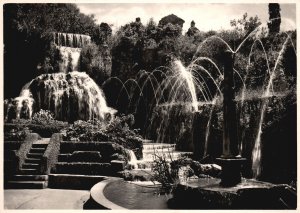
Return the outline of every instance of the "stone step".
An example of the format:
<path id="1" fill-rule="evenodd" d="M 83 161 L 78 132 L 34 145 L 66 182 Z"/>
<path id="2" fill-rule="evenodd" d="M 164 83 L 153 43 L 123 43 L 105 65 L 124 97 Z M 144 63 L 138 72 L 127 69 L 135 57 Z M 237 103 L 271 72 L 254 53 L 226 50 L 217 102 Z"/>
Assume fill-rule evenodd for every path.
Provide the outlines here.
<path id="1" fill-rule="evenodd" d="M 43 155 L 43 153 L 28 153 L 27 156 L 28 158 L 41 159 Z"/>
<path id="2" fill-rule="evenodd" d="M 16 189 L 42 189 L 47 188 L 48 184 L 48 182 L 46 181 L 8 181 L 5 188 Z"/>
<path id="3" fill-rule="evenodd" d="M 40 173 L 40 171 L 36 169 L 30 169 L 22 168 L 21 170 L 20 168 L 20 173 L 23 175 L 36 175 Z"/>
<path id="4" fill-rule="evenodd" d="M 58 161 L 61 162 L 67 162 L 70 155 L 71 154 L 59 154 L 58 157 Z"/>
<path id="5" fill-rule="evenodd" d="M 32 143 L 32 148 L 42 148 L 46 149 L 48 145 L 49 144 L 35 143 L 33 145 Z"/>
<path id="6" fill-rule="evenodd" d="M 27 169 L 38 169 L 40 166 L 40 164 L 34 163 L 24 163 L 22 166 L 22 168 Z"/>
<path id="7" fill-rule="evenodd" d="M 154 143 L 144 143 L 143 145 L 143 149 L 146 150 L 160 149 L 171 148 L 175 148 L 176 144 L 170 144 Z"/>
<path id="8" fill-rule="evenodd" d="M 160 157 L 167 159 L 171 159 L 172 157 L 172 160 L 175 160 L 182 156 L 185 153 L 181 152 L 174 152 L 166 153 L 157 152 L 153 153 L 143 153 L 143 159 L 146 160 L 153 160 Z"/>
<path id="9" fill-rule="evenodd" d="M 41 162 L 41 159 L 33 158 L 26 158 L 25 161 L 25 163 L 32 163 L 37 164 Z"/>
<path id="10" fill-rule="evenodd" d="M 167 153 L 170 152 L 175 152 L 175 148 L 173 147 L 169 148 L 165 148 L 159 149 L 143 149 L 143 153 L 148 153 L 163 152 Z"/>
<path id="11" fill-rule="evenodd" d="M 31 148 L 30 151 L 30 153 L 44 153 L 45 151 L 45 149 L 43 148 Z"/>
<path id="12" fill-rule="evenodd" d="M 42 138 L 42 139 L 35 141 L 34 144 L 43 144 L 48 145 L 50 141 L 51 138 Z"/>
<path id="13" fill-rule="evenodd" d="M 48 179 L 48 175 L 14 175 L 11 180 L 12 181 L 47 181 Z"/>

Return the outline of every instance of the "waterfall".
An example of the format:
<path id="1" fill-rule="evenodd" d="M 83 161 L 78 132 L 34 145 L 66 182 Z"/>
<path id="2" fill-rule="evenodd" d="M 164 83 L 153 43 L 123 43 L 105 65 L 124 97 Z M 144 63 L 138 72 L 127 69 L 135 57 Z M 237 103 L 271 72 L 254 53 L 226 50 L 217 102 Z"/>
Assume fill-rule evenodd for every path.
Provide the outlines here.
<path id="1" fill-rule="evenodd" d="M 78 34 L 64 33 L 57 32 L 53 33 L 53 38 L 54 44 L 58 46 L 62 46 L 76 48 L 81 48 L 87 45 L 91 42 L 91 37 L 87 35 Z"/>
<path id="2" fill-rule="evenodd" d="M 132 165 L 134 169 L 138 169 L 138 161 L 135 154 L 132 150 L 128 150 L 129 152 L 130 158 L 130 162 L 129 160 L 128 164 Z"/>
<path id="3" fill-rule="evenodd" d="M 59 66 L 60 71 L 65 73 L 69 71 L 68 69 L 72 70 L 73 71 L 78 71 L 79 69 L 79 62 L 82 48 L 86 46 L 91 43 L 91 37 L 87 35 L 77 34 L 63 33 L 55 32 L 57 33 L 53 33 L 53 41 L 59 50 L 60 53 L 62 57 L 62 61 Z"/>
<path id="4" fill-rule="evenodd" d="M 53 111 L 56 119 L 61 120 L 70 121 L 95 119 L 104 119 L 107 114 L 113 115 L 116 111 L 113 109 L 107 106 L 103 91 L 98 86 L 86 73 L 74 71 L 67 74 L 65 73 L 43 74 L 34 79 L 23 87 L 19 97 L 15 98 L 11 107 L 14 107 L 16 118 L 20 118 L 21 108 L 24 101 L 27 103 L 30 113 L 29 118 L 31 118 L 33 112 L 41 109 Z"/>

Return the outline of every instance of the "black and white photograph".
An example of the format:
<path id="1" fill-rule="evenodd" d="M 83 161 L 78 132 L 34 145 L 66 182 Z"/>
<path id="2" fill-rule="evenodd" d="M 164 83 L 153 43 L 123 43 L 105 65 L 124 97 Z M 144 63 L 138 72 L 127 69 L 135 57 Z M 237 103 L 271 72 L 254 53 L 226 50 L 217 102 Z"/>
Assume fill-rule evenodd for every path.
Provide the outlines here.
<path id="1" fill-rule="evenodd" d="M 146 2 L 121 1 L 117 2 L 99 1 L 20 2 L 7 0 L 2 3 L 1 63 L 2 81 L 2 167 L 2 210 L 168 210 L 297 210 L 297 12 L 298 2 L 273 1 L 233 2 L 176 1 Z"/>

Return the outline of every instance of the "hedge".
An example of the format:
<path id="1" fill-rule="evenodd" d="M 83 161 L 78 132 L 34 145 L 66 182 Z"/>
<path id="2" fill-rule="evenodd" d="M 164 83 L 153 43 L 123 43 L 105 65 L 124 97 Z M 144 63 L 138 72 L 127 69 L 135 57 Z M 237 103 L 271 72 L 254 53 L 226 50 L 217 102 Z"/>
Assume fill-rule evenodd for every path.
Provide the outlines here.
<path id="1" fill-rule="evenodd" d="M 19 124 L 9 123 L 5 123 L 4 127 L 4 131 L 7 132 L 11 131 L 13 129 L 27 128 L 33 132 L 38 133 L 40 136 L 48 138 L 52 136 L 52 134 L 57 133 L 59 133 L 62 129 L 66 127 L 66 125 L 50 124 L 45 125 L 35 124 L 30 124 L 32 123 L 26 124 Z"/>

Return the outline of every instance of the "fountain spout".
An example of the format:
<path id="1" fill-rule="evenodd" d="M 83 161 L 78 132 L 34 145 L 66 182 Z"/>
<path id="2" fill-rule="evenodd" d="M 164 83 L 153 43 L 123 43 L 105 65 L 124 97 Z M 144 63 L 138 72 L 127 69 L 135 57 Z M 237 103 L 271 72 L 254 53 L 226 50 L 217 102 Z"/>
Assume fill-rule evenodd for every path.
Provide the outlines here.
<path id="1" fill-rule="evenodd" d="M 223 59 L 224 61 L 224 69 L 223 92 L 223 153 L 221 157 L 216 159 L 222 167 L 221 182 L 220 184 L 223 186 L 234 186 L 241 182 L 241 165 L 246 159 L 239 156 L 237 133 L 237 116 L 235 98 L 233 78 L 233 72 L 234 54 L 230 51 L 225 52 Z"/>

